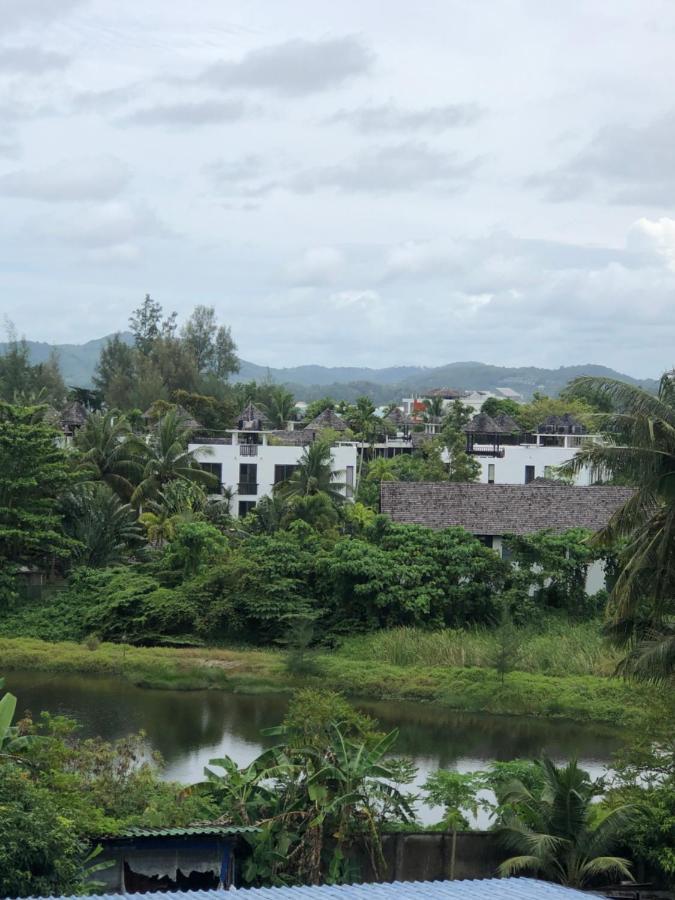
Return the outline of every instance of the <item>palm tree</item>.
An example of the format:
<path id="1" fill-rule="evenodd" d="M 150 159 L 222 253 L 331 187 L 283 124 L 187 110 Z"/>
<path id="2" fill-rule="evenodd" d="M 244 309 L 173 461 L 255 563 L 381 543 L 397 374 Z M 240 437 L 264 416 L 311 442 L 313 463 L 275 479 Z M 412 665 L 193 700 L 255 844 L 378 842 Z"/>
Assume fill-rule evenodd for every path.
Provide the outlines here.
<path id="1" fill-rule="evenodd" d="M 131 502 L 138 506 L 146 500 L 157 496 L 167 484 L 176 479 L 197 483 L 205 488 L 217 488 L 218 482 L 215 476 L 201 468 L 198 456 L 210 452 L 206 447 L 196 451 L 188 450 L 191 429 L 185 425 L 176 410 L 170 410 L 159 419 L 154 430 L 146 441 L 137 439 L 134 443 L 142 462 L 141 481 L 132 493 Z"/>
<path id="2" fill-rule="evenodd" d="M 588 465 L 601 479 L 635 486 L 636 492 L 614 515 L 596 539 L 598 543 L 610 544 L 625 541 L 620 554 L 621 571 L 610 596 L 608 631 L 616 642 L 630 649 L 622 668 L 625 673 L 652 679 L 672 678 L 675 673 L 675 495 L 675 375 L 671 372 L 662 376 L 657 397 L 633 385 L 611 379 L 586 377 L 575 380 L 568 391 L 571 397 L 592 395 L 619 412 L 600 414 L 597 418 L 604 433 L 601 441 L 592 441 L 563 467 L 565 474 L 575 474 Z"/>
<path id="3" fill-rule="evenodd" d="M 109 486 L 100 482 L 78 484 L 64 497 L 61 504 L 64 515 L 64 531 L 76 541 L 71 557 L 74 564 L 95 567 L 102 567 L 123 561 L 128 554 L 142 543 L 142 531 L 134 511 L 130 505 L 122 502 Z"/>
<path id="4" fill-rule="evenodd" d="M 130 440 L 132 433 L 128 420 L 116 410 L 111 410 L 104 413 L 96 412 L 90 414 L 75 436 L 74 443 L 79 453 L 78 467 L 88 480 L 104 482 L 123 499 L 128 500 L 133 492 L 133 485 L 140 476 L 141 468 L 138 458 L 134 453 L 134 444 Z"/>
<path id="5" fill-rule="evenodd" d="M 544 784 L 541 793 L 531 791 L 520 781 L 513 781 L 499 798 L 501 807 L 506 807 L 498 833 L 505 846 L 516 853 L 499 866 L 500 876 L 528 872 L 570 887 L 583 888 L 598 877 L 632 879 L 628 860 L 608 854 L 619 841 L 631 811 L 629 806 L 600 812 L 593 805 L 592 800 L 599 792 L 599 787 L 574 760 L 559 769 L 549 758 L 537 762 L 543 772 Z"/>
<path id="6" fill-rule="evenodd" d="M 333 472 L 331 450 L 330 445 L 319 440 L 306 447 L 297 467 L 290 478 L 286 481 L 281 483 L 278 488 L 280 494 L 285 497 L 308 496 L 320 493 L 325 493 L 334 501 L 339 503 L 343 502 L 345 498 L 344 494 L 345 484 L 336 480 L 341 473 Z"/>
<path id="7" fill-rule="evenodd" d="M 443 416 L 444 410 L 444 401 L 442 397 L 438 395 L 425 399 L 426 417 L 439 418 Z"/>
<path id="8" fill-rule="evenodd" d="M 267 401 L 262 404 L 265 413 L 269 420 L 271 427 L 278 429 L 285 429 L 288 422 L 293 418 L 295 411 L 295 398 L 289 391 L 282 386 L 275 386 L 269 390 Z"/>

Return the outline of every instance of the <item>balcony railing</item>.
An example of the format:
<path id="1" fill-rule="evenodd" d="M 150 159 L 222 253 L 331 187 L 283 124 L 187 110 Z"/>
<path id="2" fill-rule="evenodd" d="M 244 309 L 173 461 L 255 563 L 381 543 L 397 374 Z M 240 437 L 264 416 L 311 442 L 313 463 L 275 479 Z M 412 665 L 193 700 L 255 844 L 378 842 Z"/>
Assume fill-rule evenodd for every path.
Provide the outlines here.
<path id="1" fill-rule="evenodd" d="M 238 494 L 243 495 L 252 496 L 257 495 L 258 491 L 258 484 L 254 482 L 240 482 L 238 485 Z"/>
<path id="2" fill-rule="evenodd" d="M 497 458 L 503 458 L 505 455 L 505 451 L 504 447 L 482 446 L 475 445 L 466 449 L 467 454 L 471 455 L 492 457 Z"/>
<path id="3" fill-rule="evenodd" d="M 241 456 L 253 457 L 258 455 L 258 444 L 239 444 Z"/>

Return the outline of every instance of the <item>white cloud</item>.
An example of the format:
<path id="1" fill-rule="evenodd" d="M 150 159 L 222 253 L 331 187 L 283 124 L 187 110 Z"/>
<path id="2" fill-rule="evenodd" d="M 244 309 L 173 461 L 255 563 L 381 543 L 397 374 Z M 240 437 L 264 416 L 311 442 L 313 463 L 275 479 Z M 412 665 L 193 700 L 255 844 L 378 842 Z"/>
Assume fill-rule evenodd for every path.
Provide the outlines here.
<path id="1" fill-rule="evenodd" d="M 109 156 L 94 158 L 65 160 L 61 162 L 39 170 L 16 170 L 0 177 L 0 194 L 10 197 L 56 203 L 95 200 L 106 200 L 119 194 L 129 181 L 131 176 L 128 166 L 116 158 Z"/>
<path id="2" fill-rule="evenodd" d="M 8 74 L 41 75 L 48 72 L 65 68 L 70 63 L 70 58 L 65 54 L 51 50 L 47 50 L 38 46 L 19 46 L 11 47 L 0 47 L 0 74 Z"/>
<path id="3" fill-rule="evenodd" d="M 286 267 L 286 274 L 291 283 L 302 284 L 310 284 L 314 285 L 328 283 L 335 280 L 345 266 L 345 258 L 343 253 L 335 247 L 324 246 L 309 248 L 298 258 L 288 263 Z"/>
<path id="4" fill-rule="evenodd" d="M 440 133 L 446 130 L 474 124 L 484 113 L 477 103 L 461 103 L 430 107 L 404 109 L 391 102 L 386 104 L 369 106 L 348 110 L 341 110 L 327 119 L 328 123 L 346 123 L 365 134 L 408 133 L 415 131 L 426 131 L 434 133 Z"/>

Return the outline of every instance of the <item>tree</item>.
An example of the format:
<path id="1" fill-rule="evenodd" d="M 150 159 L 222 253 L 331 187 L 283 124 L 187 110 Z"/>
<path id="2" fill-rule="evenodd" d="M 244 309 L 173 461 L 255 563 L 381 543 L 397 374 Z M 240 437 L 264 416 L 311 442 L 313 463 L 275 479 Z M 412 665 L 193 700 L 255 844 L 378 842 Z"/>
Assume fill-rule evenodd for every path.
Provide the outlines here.
<path id="1" fill-rule="evenodd" d="M 19 565 L 46 566 L 54 557 L 65 558 L 71 553 L 72 543 L 64 534 L 62 528 L 62 517 L 58 509 L 58 499 L 72 481 L 66 453 L 56 444 L 61 434 L 41 420 L 42 409 L 35 407 L 18 407 L 0 402 L 0 560 L 8 568 Z"/>
<path id="2" fill-rule="evenodd" d="M 273 428 L 282 429 L 286 428 L 288 422 L 294 417 L 295 409 L 295 399 L 291 392 L 286 389 L 282 386 L 274 386 L 270 391 L 267 401 L 264 404 L 264 411 L 270 422 L 270 424 Z"/>
<path id="3" fill-rule="evenodd" d="M 518 421 L 522 405 L 511 399 L 506 398 L 488 397 L 481 406 L 481 412 L 493 418 L 500 415 L 507 415 Z"/>
<path id="4" fill-rule="evenodd" d="M 325 396 L 309 403 L 306 409 L 304 416 L 305 421 L 310 422 L 326 409 L 333 410 L 336 408 L 336 402 L 331 396 Z"/>
<path id="5" fill-rule="evenodd" d="M 562 416 L 568 414 L 572 416 L 582 424 L 592 426 L 594 421 L 595 408 L 589 404 L 585 398 L 575 398 L 569 393 L 564 397 L 552 398 L 535 392 L 530 402 L 519 406 L 517 419 L 524 429 L 529 432 L 535 431 L 539 425 L 551 416 Z"/>
<path id="6" fill-rule="evenodd" d="M 217 479 L 210 473 L 201 468 L 199 461 L 200 450 L 192 451 L 187 448 L 191 432 L 183 423 L 176 410 L 170 410 L 158 420 L 157 424 L 147 441 L 136 440 L 134 446 L 142 462 L 143 469 L 140 482 L 133 492 L 131 500 L 134 505 L 139 505 L 145 501 L 157 496 L 167 484 L 174 480 L 178 479 L 196 483 L 207 488 L 217 488 Z"/>
<path id="7" fill-rule="evenodd" d="M 30 360 L 30 351 L 25 339 L 19 340 L 12 324 L 8 322 L 8 343 L 6 349 L 0 356 L 0 400 L 25 405 L 47 402 L 60 406 L 65 401 L 66 389 L 61 373 L 58 357 L 55 351 L 51 352 L 47 361 L 31 365 Z"/>
<path id="8" fill-rule="evenodd" d="M 340 503 L 344 501 L 344 485 L 337 480 L 340 473 L 333 471 L 331 450 L 330 445 L 318 440 L 306 447 L 295 470 L 289 479 L 278 486 L 278 491 L 284 497 L 306 496 L 324 492 L 332 501 Z"/>
<path id="9" fill-rule="evenodd" d="M 143 302 L 132 314 L 129 320 L 129 326 L 134 338 L 136 348 L 144 355 L 149 355 L 156 341 L 162 333 L 162 321 L 163 309 L 160 303 L 152 299 L 150 295 L 146 294 Z"/>
<path id="10" fill-rule="evenodd" d="M 516 853 L 499 866 L 500 875 L 507 876 L 526 872 L 570 887 L 583 888 L 599 878 L 620 878 L 632 880 L 629 861 L 608 854 L 620 842 L 626 825 L 635 813 L 629 806 L 600 811 L 595 809 L 592 801 L 602 790 L 602 785 L 592 780 L 573 760 L 559 769 L 548 757 L 537 762 L 543 774 L 543 787 L 540 791 L 532 790 L 519 781 L 512 782 L 498 798 L 503 811 L 497 833 L 505 847 Z"/>
<path id="11" fill-rule="evenodd" d="M 125 392 L 130 394 L 135 376 L 135 369 L 134 350 L 122 338 L 120 334 L 116 334 L 107 340 L 102 349 L 93 376 L 93 381 L 96 388 L 108 399 L 108 395 L 113 385 L 118 393 Z"/>
<path id="12" fill-rule="evenodd" d="M 470 419 L 471 409 L 458 400 L 453 402 L 443 424 L 441 435 L 441 441 L 448 454 L 448 464 L 447 477 L 450 482 L 476 482 L 481 474 L 481 466 L 478 460 L 466 452 L 466 435 L 463 429 Z"/>
<path id="13" fill-rule="evenodd" d="M 175 536 L 171 541 L 166 549 L 164 561 L 169 568 L 181 573 L 183 577 L 188 578 L 197 574 L 203 566 L 214 563 L 226 554 L 227 546 L 227 541 L 218 529 L 208 523 L 195 521 L 181 523 L 176 527 Z"/>
<path id="14" fill-rule="evenodd" d="M 182 329 L 181 336 L 184 344 L 193 357 L 198 373 L 211 372 L 224 379 L 231 373 L 238 371 L 239 365 L 236 353 L 236 346 L 231 336 L 230 329 L 223 326 L 217 327 L 215 308 L 198 304 Z"/>
<path id="15" fill-rule="evenodd" d="M 503 685 L 507 674 L 516 668 L 520 654 L 521 636 L 515 627 L 508 611 L 505 606 L 499 626 L 494 631 L 495 640 L 495 648 L 491 662 Z"/>
<path id="16" fill-rule="evenodd" d="M 439 395 L 438 395 L 424 399 L 424 403 L 426 416 L 433 418 L 438 418 L 443 416 L 444 408 L 444 399 Z"/>
<path id="17" fill-rule="evenodd" d="M 596 417 L 603 432 L 602 440 L 585 446 L 564 469 L 573 475 L 587 465 L 603 479 L 636 486 L 635 493 L 613 516 L 597 538 L 599 545 L 611 546 L 623 541 L 619 556 L 619 575 L 610 594 L 608 630 L 616 642 L 629 649 L 624 665 L 625 673 L 647 678 L 672 678 L 675 673 L 675 490 L 675 375 L 666 372 L 660 382 L 658 396 L 654 396 L 637 387 L 613 379 L 581 378 L 572 383 L 568 393 L 587 395 L 590 389 L 601 402 L 604 398 L 623 412 Z"/>
<path id="18" fill-rule="evenodd" d="M 133 492 L 133 484 L 139 479 L 141 468 L 137 457 L 133 452 L 134 443 L 130 441 L 132 434 L 127 418 L 116 410 L 109 410 L 104 413 L 98 412 L 91 413 L 82 427 L 75 436 L 74 443 L 80 454 L 77 466 L 88 479 L 104 482 L 123 499 L 128 500 Z"/>
<path id="19" fill-rule="evenodd" d="M 64 530 L 76 543 L 72 556 L 73 564 L 94 567 L 104 567 L 124 561 L 131 551 L 142 543 L 142 531 L 134 511 L 130 505 L 122 502 L 117 494 L 108 485 L 100 483 L 75 485 L 63 498 L 61 506 L 64 516 Z"/>

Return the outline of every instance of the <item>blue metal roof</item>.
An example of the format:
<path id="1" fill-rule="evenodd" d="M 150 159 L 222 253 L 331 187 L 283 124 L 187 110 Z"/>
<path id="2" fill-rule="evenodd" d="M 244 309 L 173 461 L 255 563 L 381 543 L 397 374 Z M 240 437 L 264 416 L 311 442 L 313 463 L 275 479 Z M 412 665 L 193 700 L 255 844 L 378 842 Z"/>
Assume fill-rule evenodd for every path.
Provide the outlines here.
<path id="1" fill-rule="evenodd" d="M 96 900 L 140 900 L 229 900 L 235 895 L 241 895 L 243 900 L 334 900 L 406 900 L 411 897 L 417 900 L 576 900 L 588 900 L 589 894 L 550 883 L 527 878 L 468 880 L 423 882 L 401 882 L 370 884 L 253 888 L 224 891 L 206 891 L 170 892 L 123 895 L 108 894 L 99 896 Z M 73 896 L 59 900 L 83 900 Z"/>

